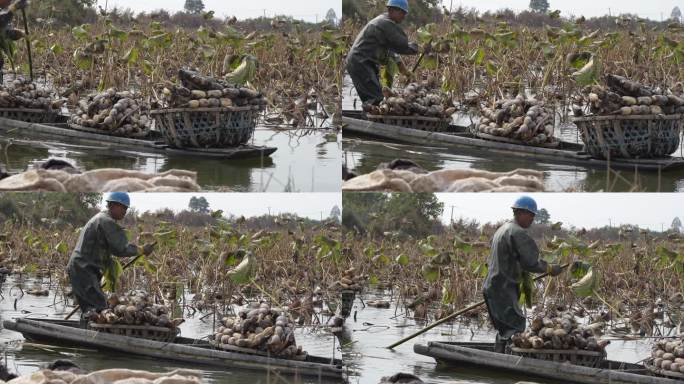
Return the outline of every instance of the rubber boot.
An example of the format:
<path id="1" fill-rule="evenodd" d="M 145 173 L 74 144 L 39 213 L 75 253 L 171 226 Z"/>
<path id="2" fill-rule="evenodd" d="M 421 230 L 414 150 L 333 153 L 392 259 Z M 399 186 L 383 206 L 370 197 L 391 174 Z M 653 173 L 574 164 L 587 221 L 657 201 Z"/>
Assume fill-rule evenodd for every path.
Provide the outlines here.
<path id="1" fill-rule="evenodd" d="M 82 313 L 79 320 L 79 326 L 80 328 L 85 329 L 88 327 L 89 320 L 85 313 Z"/>
<path id="2" fill-rule="evenodd" d="M 494 352 L 504 354 L 506 351 L 506 347 L 508 343 L 508 340 L 502 339 L 497 333 L 495 341 Z"/>

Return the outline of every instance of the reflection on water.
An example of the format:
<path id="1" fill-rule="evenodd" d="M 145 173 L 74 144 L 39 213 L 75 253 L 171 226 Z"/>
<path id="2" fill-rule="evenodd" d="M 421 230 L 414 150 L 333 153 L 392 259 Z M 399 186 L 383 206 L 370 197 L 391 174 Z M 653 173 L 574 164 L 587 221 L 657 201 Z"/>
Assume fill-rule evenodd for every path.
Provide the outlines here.
<path id="1" fill-rule="evenodd" d="M 342 355 L 351 372 L 350 383 L 377 384 L 381 377 L 401 372 L 413 373 L 428 383 L 506 384 L 522 380 L 532 381 L 543 384 L 556 384 L 552 381 L 535 379 L 482 369 L 458 369 L 438 367 L 433 359 L 413 353 L 413 344 L 434 341 L 476 341 L 491 342 L 494 337 L 492 332 L 486 327 L 460 323 L 440 326 L 392 350 L 387 350 L 386 346 L 421 329 L 425 325 L 396 315 L 395 309 L 377 309 L 366 306 L 357 298 L 352 313 L 356 312 L 356 322 L 353 317 L 348 320 L 346 331 L 349 340 L 342 342 L 343 346 L 329 334 L 321 330 L 297 329 L 296 340 L 309 354 L 329 357 Z M 32 372 L 43 363 L 61 359 L 71 359 L 84 369 L 92 370 L 116 367 L 157 371 L 171 370 L 178 367 L 202 369 L 209 383 L 322 383 L 318 380 L 295 381 L 290 378 L 279 379 L 251 371 L 225 370 L 183 364 L 179 363 L 75 347 L 68 348 L 22 342 L 21 334 L 3 329 L 0 333 L 0 343 L 4 344 L 9 368 L 22 374 Z M 0 310 L 4 319 L 26 316 L 36 318 L 62 318 L 71 309 L 58 302 L 57 308 L 52 306 L 55 297 L 21 296 L 17 288 L 9 290 L 16 283 L 11 278 L 3 286 Z M 613 341 L 608 347 L 608 359 L 636 362 L 650 354 L 650 346 L 647 341 Z M 187 319 L 181 327 L 182 336 L 200 338 L 212 333 L 213 319 L 210 315 L 201 321 L 201 313 Z M 363 296 L 364 301 L 382 297 L 392 302 L 392 298 L 369 293 Z M 20 297 L 14 310 L 14 299 Z"/>
<path id="2" fill-rule="evenodd" d="M 198 172 L 199 183 L 204 189 L 213 190 L 227 187 L 234 191 L 255 192 L 267 191 L 274 192 L 332 192 L 340 190 L 340 181 L 341 135 L 332 131 L 313 130 L 279 131 L 258 127 L 252 144 L 279 148 L 271 157 L 237 160 L 219 160 L 193 156 L 146 153 L 133 150 L 126 151 L 94 146 L 75 146 L 34 137 L 30 138 L 15 132 L 12 141 L 0 137 L 0 164 L 4 164 L 10 172 L 20 172 L 52 157 L 65 158 L 85 170 L 113 167 L 155 173 L 174 169 L 184 169 Z"/>
<path id="3" fill-rule="evenodd" d="M 527 161 L 521 157 L 514 157 L 494 152 L 485 157 L 486 151 L 437 147 L 427 147 L 411 144 L 403 144 L 388 142 L 381 139 L 369 139 L 360 137 L 345 135 L 343 142 L 344 157 L 343 162 L 349 169 L 359 173 L 367 173 L 373 171 L 381 163 L 400 158 L 411 159 L 429 171 L 444 169 L 477 169 L 495 172 L 507 172 L 519 168 L 525 168 L 543 171 L 545 175 L 544 185 L 547 191 L 582 191 L 586 192 L 607 191 L 618 192 L 631 191 L 636 184 L 644 192 L 684 192 L 684 171 L 666 172 L 660 175 L 656 172 L 633 172 L 625 171 L 611 172 L 609 179 L 607 170 L 583 168 L 575 166 L 546 163 L 540 160 Z"/>

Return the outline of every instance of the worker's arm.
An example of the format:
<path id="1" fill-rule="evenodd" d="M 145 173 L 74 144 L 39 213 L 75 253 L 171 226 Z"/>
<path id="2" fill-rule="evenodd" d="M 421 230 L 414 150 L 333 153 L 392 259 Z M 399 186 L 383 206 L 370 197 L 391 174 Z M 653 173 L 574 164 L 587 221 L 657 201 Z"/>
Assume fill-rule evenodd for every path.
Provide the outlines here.
<path id="1" fill-rule="evenodd" d="M 378 26 L 376 33 L 378 33 L 384 41 L 387 48 L 396 53 L 404 55 L 408 55 L 417 54 L 419 51 L 418 46 L 414 43 L 410 43 L 408 38 L 404 31 L 396 24 L 390 21 L 389 21 Z"/>
<path id="2" fill-rule="evenodd" d="M 519 262 L 523 270 L 533 273 L 544 273 L 548 271 L 548 263 L 540 258 L 540 252 L 534 240 L 526 233 L 520 230 L 516 231 L 512 231 L 512 242 L 519 257 Z"/>
<path id="3" fill-rule="evenodd" d="M 139 247 L 129 242 L 122 227 L 112 220 L 103 220 L 102 223 L 101 228 L 103 232 L 110 251 L 114 256 L 121 257 L 129 257 L 136 256 L 141 253 Z"/>

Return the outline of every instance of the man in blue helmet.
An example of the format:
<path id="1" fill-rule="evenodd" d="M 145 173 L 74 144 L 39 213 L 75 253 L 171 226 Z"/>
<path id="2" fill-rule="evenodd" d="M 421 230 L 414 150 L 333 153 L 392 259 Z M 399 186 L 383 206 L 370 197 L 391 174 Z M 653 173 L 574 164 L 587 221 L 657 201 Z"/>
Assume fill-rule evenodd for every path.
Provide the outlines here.
<path id="1" fill-rule="evenodd" d="M 364 104 L 379 104 L 383 98 L 382 89 L 379 79 L 380 66 L 384 60 L 398 60 L 396 54 L 410 55 L 419 53 L 419 47 L 414 43 L 410 43 L 406 34 L 399 25 L 408 14 L 409 8 L 407 0 L 389 0 L 387 4 L 387 12 L 370 21 L 361 31 L 357 37 L 347 57 L 346 68 L 351 77 L 357 93 Z"/>
<path id="2" fill-rule="evenodd" d="M 119 257 L 129 257 L 141 254 L 148 255 L 154 251 L 154 244 L 147 244 L 142 247 L 129 243 L 124 230 L 117 222 L 123 219 L 130 205 L 130 198 L 127 193 L 119 192 L 109 193 L 106 199 L 107 205 L 107 210 L 96 214 L 81 230 L 78 242 L 69 260 L 67 267 L 73 293 L 82 311 L 81 319 L 82 325 L 86 325 L 86 316 L 89 311 L 99 311 L 107 307 L 106 298 L 101 288 L 101 281 L 103 274 L 103 270 L 113 255 Z"/>
<path id="3" fill-rule="evenodd" d="M 534 273 L 542 273 L 546 272 L 553 276 L 559 275 L 562 270 L 561 266 L 557 264 L 550 264 L 540 258 L 540 252 L 535 242 L 526 231 L 532 224 L 537 213 L 537 204 L 533 198 L 526 196 L 522 196 L 512 205 L 514 219 L 501 226 L 496 232 L 492 240 L 491 253 L 488 262 L 488 273 L 483 286 L 483 293 L 490 317 L 494 327 L 498 332 L 496 336 L 496 352 L 503 353 L 513 334 L 524 331 L 526 321 L 519 304 L 520 293 L 518 285 L 523 271 Z"/>

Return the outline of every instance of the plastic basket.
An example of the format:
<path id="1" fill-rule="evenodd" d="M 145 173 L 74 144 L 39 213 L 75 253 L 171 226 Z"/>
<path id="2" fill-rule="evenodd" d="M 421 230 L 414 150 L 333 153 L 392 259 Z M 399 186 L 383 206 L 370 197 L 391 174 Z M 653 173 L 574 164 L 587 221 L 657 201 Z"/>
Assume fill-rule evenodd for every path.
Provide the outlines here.
<path id="1" fill-rule="evenodd" d="M 597 368 L 601 365 L 602 361 L 606 358 L 606 351 L 600 352 L 574 349 L 566 350 L 540 349 L 526 349 L 515 347 L 510 347 L 511 354 L 519 356 L 562 363 L 566 362 L 570 362 L 571 364 Z"/>
<path id="2" fill-rule="evenodd" d="M 663 158 L 673 153 L 678 149 L 680 142 L 680 134 L 683 123 L 682 115 L 640 115 L 638 116 L 602 116 L 582 117 L 573 119 L 579 130 L 587 151 L 593 158 Z"/>
<path id="3" fill-rule="evenodd" d="M 86 127 L 69 122 L 67 125 L 70 129 L 78 131 L 97 134 L 116 137 L 121 137 L 135 139 L 146 139 L 150 137 L 151 130 L 143 131 L 137 134 L 129 134 L 127 135 L 119 133 L 116 131 L 112 131 L 103 129 L 93 128 Z"/>
<path id="4" fill-rule="evenodd" d="M 169 328 L 153 326 L 136 325 L 104 324 L 99 324 L 90 322 L 87 328 L 95 331 L 118 335 L 145 339 L 163 342 L 173 342 L 180 332 L 180 329 L 176 328 Z"/>
<path id="5" fill-rule="evenodd" d="M 434 132 L 443 132 L 448 130 L 451 120 L 450 118 L 441 118 L 417 116 L 403 116 L 381 115 L 375 115 L 367 114 L 366 116 L 369 121 L 379 123 L 427 131 Z"/>
<path id="6" fill-rule="evenodd" d="M 0 108 L 0 117 L 3 118 L 32 123 L 49 124 L 60 123 L 66 119 L 57 112 L 59 111 L 51 110 L 36 109 L 14 108 Z"/>

